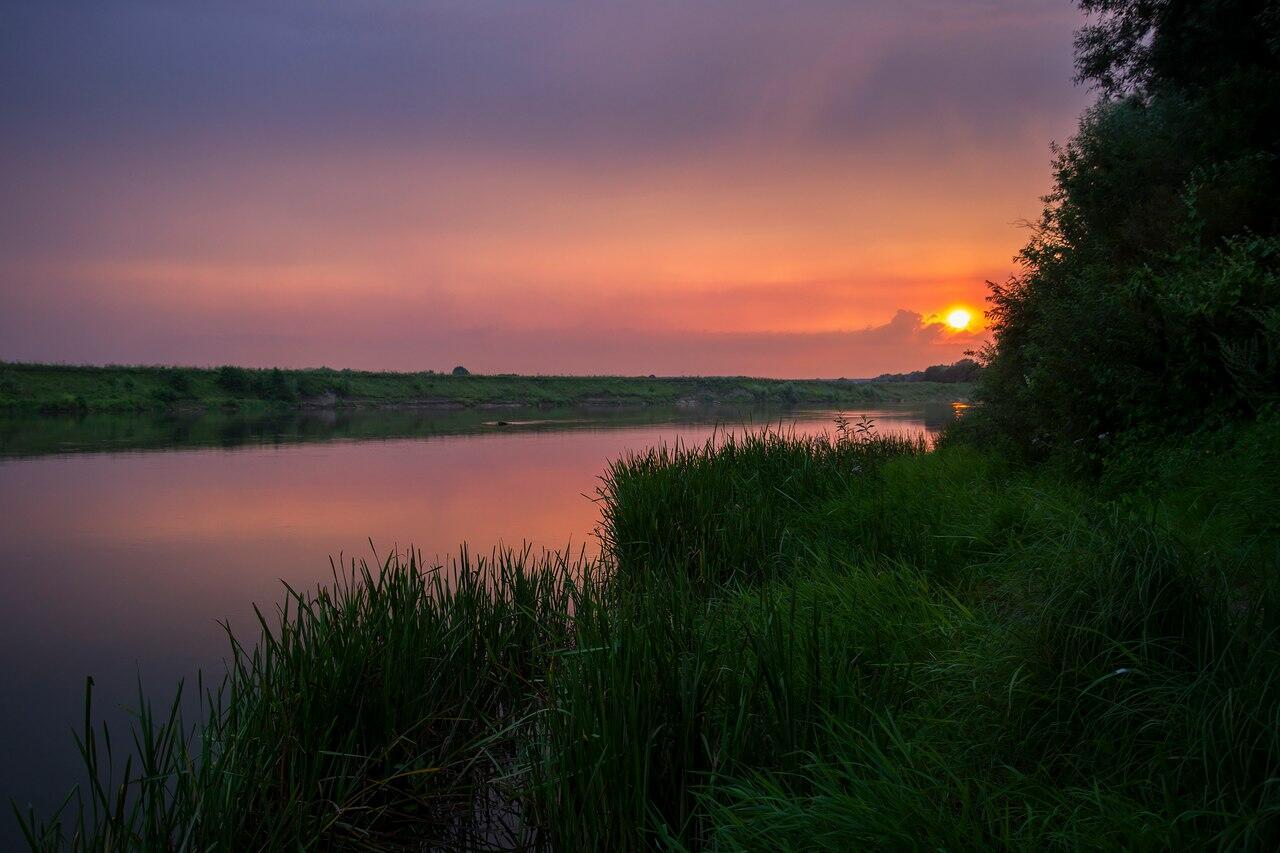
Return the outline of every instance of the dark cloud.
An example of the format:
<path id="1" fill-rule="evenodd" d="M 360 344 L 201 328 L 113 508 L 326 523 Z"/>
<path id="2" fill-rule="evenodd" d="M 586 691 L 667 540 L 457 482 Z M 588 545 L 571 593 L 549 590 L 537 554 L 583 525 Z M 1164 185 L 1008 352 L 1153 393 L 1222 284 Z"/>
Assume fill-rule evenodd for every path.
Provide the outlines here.
<path id="1" fill-rule="evenodd" d="M 852 132 L 913 130 L 944 111 L 1008 130 L 1046 89 L 1060 88 L 1069 74 L 1069 52 L 1062 42 L 1064 5 L 1031 2 L 943 4 L 887 0 L 878 3 L 646 2 L 419 2 L 371 0 L 357 4 L 322 4 L 304 0 L 205 3 L 176 0 L 63 3 L 36 0 L 9 5 L 0 34 L 0 125 L 16 145 L 26 136 L 65 143 L 73 133 L 87 142 L 210 134 L 252 139 L 288 137 L 298 143 L 336 135 L 427 137 L 458 141 L 501 137 L 521 144 L 560 143 L 644 146 L 705 143 L 728 136 L 793 127 L 786 117 L 799 101 L 814 112 L 801 122 L 806 132 L 843 137 Z"/>

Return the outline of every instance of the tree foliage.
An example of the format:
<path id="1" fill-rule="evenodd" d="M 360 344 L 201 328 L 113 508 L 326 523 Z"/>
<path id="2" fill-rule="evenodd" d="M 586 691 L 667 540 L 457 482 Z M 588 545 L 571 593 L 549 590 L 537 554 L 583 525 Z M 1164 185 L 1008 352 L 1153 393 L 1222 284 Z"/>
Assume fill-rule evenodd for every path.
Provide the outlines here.
<path id="1" fill-rule="evenodd" d="M 922 381 L 948 383 L 973 382 L 979 378 L 982 369 L 973 358 L 965 358 L 951 364 L 932 365 L 923 370 L 901 373 L 882 374 L 874 378 L 879 382 L 909 382 Z"/>
<path id="2" fill-rule="evenodd" d="M 1216 417 L 1255 412 L 1276 400 L 1280 386 L 1280 144 L 1280 3 L 1257 0 L 1082 0 L 1081 6 L 1097 16 L 1076 37 L 1078 74 L 1101 90 L 1101 100 L 1084 115 L 1075 138 L 1053 150 L 1054 185 L 1030 240 L 1020 254 L 1021 272 L 990 291 L 993 344 L 983 352 L 982 394 L 985 424 L 1037 455 L 1063 451 L 1096 457 L 1116 435 L 1131 431 L 1180 429 Z"/>

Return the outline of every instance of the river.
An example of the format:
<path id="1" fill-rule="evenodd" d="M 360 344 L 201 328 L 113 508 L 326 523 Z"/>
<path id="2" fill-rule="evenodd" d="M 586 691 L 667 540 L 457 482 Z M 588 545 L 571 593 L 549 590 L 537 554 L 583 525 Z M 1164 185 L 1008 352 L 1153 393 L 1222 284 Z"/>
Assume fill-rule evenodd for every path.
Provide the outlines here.
<path id="1" fill-rule="evenodd" d="M 251 604 L 279 601 L 282 581 L 303 589 L 328 580 L 331 557 L 362 558 L 410 547 L 445 560 L 465 541 L 476 552 L 502 545 L 594 550 L 598 511 L 592 499 L 607 459 L 661 442 L 702 443 L 718 431 L 771 426 L 801 432 L 832 431 L 833 411 L 642 410 L 569 411 L 329 411 L 250 418 L 232 415 L 169 417 L 0 418 L 0 614 L 0 799 L 47 812 L 82 777 L 71 732 L 82 721 L 85 676 L 95 678 L 95 716 L 111 723 L 117 744 L 126 744 L 128 713 L 137 706 L 139 681 L 145 694 L 166 702 L 177 683 L 201 670 L 219 678 L 228 644 L 220 620 L 250 637 L 255 632 Z M 849 414 L 870 416 L 881 433 L 934 434 L 955 415 L 948 404 L 886 406 Z M 0 848 L 17 843 L 16 824 L 0 820 Z"/>

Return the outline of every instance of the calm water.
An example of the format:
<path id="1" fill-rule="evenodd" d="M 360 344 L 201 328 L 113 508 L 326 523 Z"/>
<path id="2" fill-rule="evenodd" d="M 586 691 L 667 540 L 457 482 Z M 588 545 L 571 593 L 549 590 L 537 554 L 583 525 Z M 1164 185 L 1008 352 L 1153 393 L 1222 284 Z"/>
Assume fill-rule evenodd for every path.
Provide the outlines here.
<path id="1" fill-rule="evenodd" d="M 158 700 L 199 669 L 219 674 L 227 643 L 219 619 L 252 634 L 252 604 L 278 601 L 281 581 L 308 588 L 328 579 L 330 555 L 369 556 L 371 538 L 379 553 L 409 547 L 446 558 L 462 541 L 483 552 L 496 545 L 591 548 L 598 517 L 592 497 L 606 459 L 663 441 L 702 442 L 715 430 L 768 422 L 805 432 L 831 430 L 834 412 L 823 411 L 764 416 L 735 412 L 330 412 L 255 419 L 229 417 L 32 419 L 0 418 L 0 613 L 0 806 L 0 849 L 15 841 L 7 800 L 48 809 L 80 778 L 71 732 L 82 715 L 85 676 L 94 676 L 96 714 L 118 726 L 136 703 L 138 678 Z M 870 410 L 881 433 L 933 433 L 954 416 L 948 405 Z"/>

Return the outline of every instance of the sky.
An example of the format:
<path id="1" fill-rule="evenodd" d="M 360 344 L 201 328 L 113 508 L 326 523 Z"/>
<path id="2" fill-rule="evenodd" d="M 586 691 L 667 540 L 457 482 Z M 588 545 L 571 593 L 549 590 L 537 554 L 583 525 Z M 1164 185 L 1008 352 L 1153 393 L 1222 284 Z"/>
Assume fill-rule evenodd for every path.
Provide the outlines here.
<path id="1" fill-rule="evenodd" d="M 988 281 L 1007 278 L 1050 184 L 1050 141 L 1066 141 L 1091 95 L 1072 83 L 1071 38 L 1082 19 L 1068 0 L 544 0 L 365 0 L 361 2 L 141 0 L 0 1 L 0 360 L 426 370 L 465 365 L 474 372 L 859 377 L 953 361 L 986 339 L 980 322 L 959 333 L 939 321 L 955 305 L 982 311 Z"/>

